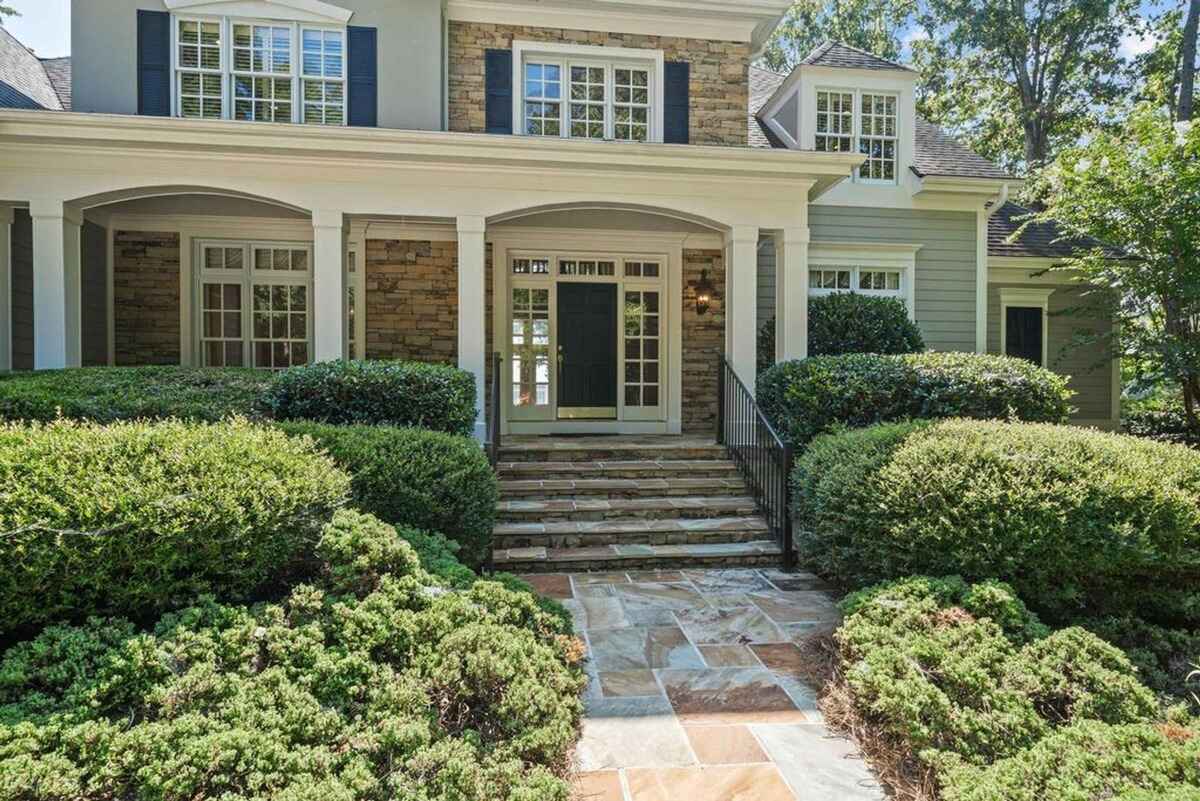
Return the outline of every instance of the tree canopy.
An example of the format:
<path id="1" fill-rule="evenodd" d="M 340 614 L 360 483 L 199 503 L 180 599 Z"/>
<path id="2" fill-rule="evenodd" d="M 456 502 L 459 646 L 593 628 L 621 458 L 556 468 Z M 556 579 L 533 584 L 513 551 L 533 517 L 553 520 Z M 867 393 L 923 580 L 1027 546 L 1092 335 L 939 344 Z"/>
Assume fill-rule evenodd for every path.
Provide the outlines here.
<path id="1" fill-rule="evenodd" d="M 888 59 L 899 59 L 903 46 L 903 34 L 917 10 L 917 0 L 796 0 L 773 36 L 763 56 L 766 66 L 777 71 L 788 71 L 817 46 L 827 40 L 836 41 L 862 49 Z"/>

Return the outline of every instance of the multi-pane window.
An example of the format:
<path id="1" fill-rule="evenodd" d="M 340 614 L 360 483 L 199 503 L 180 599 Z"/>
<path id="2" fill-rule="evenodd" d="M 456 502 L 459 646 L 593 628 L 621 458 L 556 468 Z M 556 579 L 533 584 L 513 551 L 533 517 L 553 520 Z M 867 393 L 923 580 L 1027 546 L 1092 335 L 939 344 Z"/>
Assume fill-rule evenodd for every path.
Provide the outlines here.
<path id="1" fill-rule="evenodd" d="M 516 275 L 548 275 L 550 270 L 550 263 L 548 259 L 542 258 L 516 258 L 512 260 L 512 273 Z"/>
<path id="2" fill-rule="evenodd" d="M 525 130 L 527 134 L 545 136 L 560 136 L 562 131 L 561 119 L 562 109 L 562 70 L 558 64 L 527 63 L 525 67 L 524 89 L 525 97 Z"/>
<path id="3" fill-rule="evenodd" d="M 624 270 L 626 277 L 635 278 L 658 278 L 660 275 L 660 265 L 658 262 L 636 261 L 625 261 Z"/>
<path id="4" fill-rule="evenodd" d="M 817 90 L 815 149 L 824 152 L 859 152 L 868 158 L 857 170 L 858 179 L 866 181 L 894 182 L 897 178 L 898 121 L 898 96 L 885 93 Z"/>
<path id="5" fill-rule="evenodd" d="M 191 20 L 180 20 L 177 29 L 176 63 L 177 67 L 176 92 L 179 99 L 179 115 L 185 117 L 218 119 L 222 117 L 224 92 L 222 65 L 222 27 L 220 23 Z"/>
<path id="6" fill-rule="evenodd" d="M 614 276 L 616 272 L 616 262 L 609 260 L 584 260 L 564 259 L 559 261 L 559 274 L 567 276 Z"/>
<path id="7" fill-rule="evenodd" d="M 186 117 L 341 125 L 346 123 L 346 80 L 345 31 L 293 23 L 228 19 L 175 19 L 176 115 Z"/>
<path id="8" fill-rule="evenodd" d="M 647 142 L 649 138 L 649 116 L 650 112 L 649 89 L 649 70 L 619 67 L 614 70 L 614 139 L 625 141 Z"/>
<path id="9" fill-rule="evenodd" d="M 514 287 L 512 291 L 512 381 L 513 405 L 517 407 L 546 406 L 550 405 L 550 291 L 546 288 Z"/>
<path id="10" fill-rule="evenodd" d="M 357 265 L 357 253 L 351 250 L 347 255 L 347 285 L 346 290 L 347 298 L 346 313 L 347 335 L 347 350 L 349 359 L 360 359 L 357 336 L 356 319 L 356 291 Z"/>
<path id="11" fill-rule="evenodd" d="M 309 362 L 311 320 L 311 251 L 307 246 L 221 242 L 201 245 L 200 294 L 200 356 L 204 366 L 251 366 L 269 369 L 280 369 Z"/>
<path id="12" fill-rule="evenodd" d="M 817 91 L 816 133 L 815 147 L 818 152 L 852 152 L 854 106 L 852 92 Z"/>
<path id="13" fill-rule="evenodd" d="M 867 156 L 867 161 L 859 167 L 859 177 L 867 180 L 894 181 L 896 177 L 897 121 L 897 98 L 893 95 L 863 93 L 860 97 L 860 125 L 859 152 Z"/>
<path id="14" fill-rule="evenodd" d="M 659 403 L 661 385 L 660 354 L 660 296 L 658 291 L 640 290 L 625 291 L 624 317 L 625 339 L 624 367 L 625 407 L 657 407 Z"/>
<path id="15" fill-rule="evenodd" d="M 581 66 L 570 66 L 570 124 L 569 135 L 573 138 L 604 139 L 606 134 L 607 78 L 605 67 Z"/>
<path id="16" fill-rule="evenodd" d="M 865 294 L 892 296 L 902 296 L 903 270 L 869 267 L 839 267 L 818 265 L 810 268 L 809 279 L 810 295 L 820 295 L 838 292 L 856 291 Z"/>
<path id="17" fill-rule="evenodd" d="M 624 64 L 573 63 L 567 60 L 557 62 L 540 57 L 522 64 L 523 104 L 523 131 L 529 135 L 645 142 L 653 139 L 654 93 L 652 89 L 654 73 L 650 68 Z"/>

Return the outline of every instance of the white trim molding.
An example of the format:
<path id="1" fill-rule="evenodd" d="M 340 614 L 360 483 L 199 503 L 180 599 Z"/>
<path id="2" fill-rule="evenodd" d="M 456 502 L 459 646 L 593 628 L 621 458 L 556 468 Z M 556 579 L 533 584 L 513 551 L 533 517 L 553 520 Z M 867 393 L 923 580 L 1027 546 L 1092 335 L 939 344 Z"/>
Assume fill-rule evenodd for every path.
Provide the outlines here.
<path id="1" fill-rule="evenodd" d="M 999 350 L 1002 355 L 1007 355 L 1006 320 L 1008 308 L 1037 308 L 1041 310 L 1042 318 L 1042 349 L 1041 366 L 1048 367 L 1048 337 L 1049 297 L 1055 290 L 1054 288 L 1008 287 L 1001 287 L 999 321 L 1000 327 Z"/>
<path id="2" fill-rule="evenodd" d="M 230 16 L 299 22 L 308 22 L 338 25 L 345 25 L 353 16 L 353 11 L 318 0 L 164 0 L 165 7 L 171 12 L 183 12 L 189 15 Z"/>

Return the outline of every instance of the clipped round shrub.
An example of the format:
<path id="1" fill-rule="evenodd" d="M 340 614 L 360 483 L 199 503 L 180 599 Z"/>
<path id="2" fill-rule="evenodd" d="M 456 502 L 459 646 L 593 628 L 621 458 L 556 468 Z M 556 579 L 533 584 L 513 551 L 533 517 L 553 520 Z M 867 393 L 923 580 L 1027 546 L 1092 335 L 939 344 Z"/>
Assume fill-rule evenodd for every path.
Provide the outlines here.
<path id="1" fill-rule="evenodd" d="M 899 354 L 922 352 L 926 348 L 918 325 L 910 318 L 906 304 L 898 298 L 869 296 L 853 292 L 841 292 L 828 295 L 808 298 L 808 352 L 811 357 L 852 353 Z M 776 318 L 771 317 L 760 327 L 758 337 L 758 372 L 764 372 L 775 363 Z"/>
<path id="2" fill-rule="evenodd" d="M 310 438 L 351 476 L 351 504 L 393 525 L 441 533 L 459 546 L 458 558 L 473 568 L 482 564 L 490 551 L 498 492 L 497 479 L 480 445 L 472 439 L 419 429 L 366 426 L 339 426 L 291 421 L 278 426 L 291 436 Z"/>
<path id="3" fill-rule="evenodd" d="M 258 399 L 271 383 L 272 376 L 264 371 L 245 368 L 198 368 L 167 366 L 126 368 L 95 367 L 29 372 L 0 373 L 0 420 L 52 421 L 59 416 L 105 423 L 121 420 L 177 418 L 198 421 L 218 421 L 234 415 L 253 417 Z"/>
<path id="4" fill-rule="evenodd" d="M 0 661 L 0 795 L 31 799 L 268 799 L 349 801 L 400 798 L 428 801 L 524 801 L 568 798 L 567 759 L 578 733 L 583 678 L 568 642 L 529 597 L 487 581 L 461 593 L 440 586 L 418 566 L 411 546 L 370 516 L 341 511 L 322 535 L 314 584 L 297 586 L 280 602 L 244 607 L 208 600 L 162 617 L 149 633 L 123 620 L 95 618 L 80 627 L 57 625 L 8 650 Z"/>
<path id="5" fill-rule="evenodd" d="M 982 419 L 1014 419 L 1041 422 L 1065 422 L 1069 412 L 1067 379 L 1022 359 L 990 355 L 932 352 L 896 355 L 856 354 L 811 358 L 776 364 L 759 378 L 756 399 L 781 436 L 801 446 L 819 434 L 838 427 L 858 428 L 882 422 L 959 417 Z"/>
<path id="6" fill-rule="evenodd" d="M 231 599 L 244 598 L 277 581 L 310 560 L 319 531 L 346 496 L 350 479 L 309 443 L 244 421 L 210 424 L 176 422 L 94 424 L 62 421 L 52 424 L 0 425 L 0 560 L 7 566 L 0 574 L 0 631 L 8 632 L 59 620 L 77 620 L 93 614 L 117 614 L 140 618 L 191 602 L 198 594 L 212 592 Z"/>
<path id="7" fill-rule="evenodd" d="M 277 375 L 263 398 L 263 404 L 276 420 L 306 420 L 345 425 L 372 425 L 411 426 L 469 436 L 474 428 L 477 401 L 474 378 L 471 373 L 448 365 L 395 361 L 331 361 L 290 368 Z"/>
<path id="8" fill-rule="evenodd" d="M 1025 601 L 1054 620 L 1070 621 L 1082 615 L 1133 614 L 1164 625 L 1193 624 L 1200 618 L 1200 454 L 1183 447 L 1066 426 L 990 421 L 950 420 L 919 424 L 892 425 L 828 435 L 815 441 L 798 461 L 793 480 L 796 538 L 801 555 L 820 572 L 847 584 L 862 584 L 916 573 L 959 574 L 969 579 L 998 578 L 1012 584 Z"/>

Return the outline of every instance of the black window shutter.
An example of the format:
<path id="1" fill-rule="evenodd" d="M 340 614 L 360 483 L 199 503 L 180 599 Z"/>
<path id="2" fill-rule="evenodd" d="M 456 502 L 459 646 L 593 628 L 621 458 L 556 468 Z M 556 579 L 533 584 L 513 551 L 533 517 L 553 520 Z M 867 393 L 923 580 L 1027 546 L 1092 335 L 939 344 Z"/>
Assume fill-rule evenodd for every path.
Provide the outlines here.
<path id="1" fill-rule="evenodd" d="M 690 143 L 689 115 L 690 109 L 689 93 L 690 77 L 690 67 L 688 62 L 665 62 L 664 67 L 664 129 L 663 138 L 664 142 L 686 144 Z"/>
<path id="2" fill-rule="evenodd" d="M 349 26 L 347 32 L 348 120 L 349 126 L 374 127 L 378 125 L 377 108 L 378 102 L 377 29 L 373 27 Z"/>
<path id="3" fill-rule="evenodd" d="M 170 41 L 170 16 L 168 12 L 137 10 L 137 69 L 138 115 L 171 116 Z"/>
<path id="4" fill-rule="evenodd" d="M 489 49 L 485 53 L 485 132 L 496 134 L 513 134 L 513 93 L 512 81 L 513 59 L 511 50 Z"/>
<path id="5" fill-rule="evenodd" d="M 1005 353 L 1010 356 L 1022 358 L 1041 366 L 1043 359 L 1043 309 L 1036 307 L 1011 307 L 1006 308 L 1005 331 Z"/>

